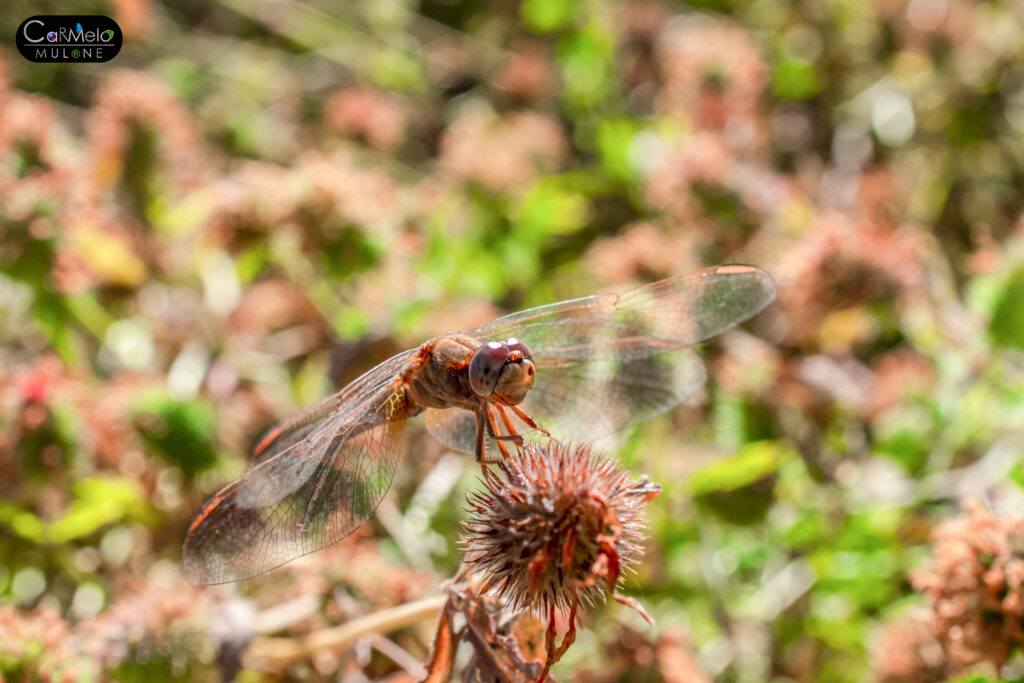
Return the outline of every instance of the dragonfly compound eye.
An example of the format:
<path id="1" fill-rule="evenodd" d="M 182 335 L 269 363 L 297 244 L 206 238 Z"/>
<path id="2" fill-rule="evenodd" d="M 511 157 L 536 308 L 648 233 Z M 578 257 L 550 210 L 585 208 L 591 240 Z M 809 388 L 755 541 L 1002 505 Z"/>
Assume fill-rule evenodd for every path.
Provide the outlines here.
<path id="1" fill-rule="evenodd" d="M 521 352 L 524 358 L 532 358 L 532 352 L 526 343 L 513 337 L 508 339 L 505 343 L 510 352 L 519 351 Z"/>
<path id="2" fill-rule="evenodd" d="M 510 352 L 509 347 L 502 343 L 494 342 L 489 342 L 480 346 L 474 354 L 469 367 L 469 380 L 472 388 L 479 396 L 487 396 L 492 393 L 500 373 Z"/>

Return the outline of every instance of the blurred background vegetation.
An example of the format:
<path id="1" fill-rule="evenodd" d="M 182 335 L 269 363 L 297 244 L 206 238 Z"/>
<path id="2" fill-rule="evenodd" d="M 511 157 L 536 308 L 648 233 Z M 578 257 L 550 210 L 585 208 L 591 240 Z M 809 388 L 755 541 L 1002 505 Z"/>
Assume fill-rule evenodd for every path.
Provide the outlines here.
<path id="1" fill-rule="evenodd" d="M 1015 679 L 1024 676 L 1024 521 L 1024 241 L 1021 229 L 1024 138 L 1024 4 L 960 0 L 701 0 L 690 4 L 642 0 L 380 0 L 348 3 L 274 0 L 55 2 L 7 1 L 0 22 L 3 37 L 32 13 L 95 13 L 114 16 L 126 35 L 123 51 L 109 64 L 30 65 L 8 44 L 0 48 L 0 676 L 12 680 L 322 680 L 409 680 L 430 646 L 430 621 L 342 650 L 282 661 L 261 660 L 245 645 L 267 635 L 294 637 L 437 592 L 458 564 L 457 538 L 466 489 L 476 485 L 472 458 L 447 453 L 415 424 L 404 468 L 374 521 L 341 543 L 259 579 L 213 589 L 188 586 L 176 565 L 188 520 L 206 497 L 241 471 L 262 430 L 400 350 L 505 312 L 730 262 L 757 263 L 779 281 L 778 302 L 755 320 L 706 347 L 713 379 L 689 404 L 630 433 L 616 450 L 635 476 L 647 474 L 665 490 L 649 507 L 650 537 L 645 563 L 626 585 L 658 622 L 652 629 L 619 604 L 589 611 L 577 643 L 553 672 L 561 681 L 894 681 Z"/>

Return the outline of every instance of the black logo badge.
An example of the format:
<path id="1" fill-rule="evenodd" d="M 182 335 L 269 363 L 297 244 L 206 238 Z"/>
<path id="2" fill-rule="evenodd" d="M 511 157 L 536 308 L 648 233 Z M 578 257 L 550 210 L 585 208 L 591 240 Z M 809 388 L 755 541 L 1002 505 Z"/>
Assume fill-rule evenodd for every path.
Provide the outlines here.
<path id="1" fill-rule="evenodd" d="M 17 29 L 16 42 L 18 49 L 25 58 L 33 62 L 42 63 L 105 62 L 117 55 L 121 48 L 123 41 L 121 29 L 112 18 L 100 15 L 40 15 L 25 19 Z"/>

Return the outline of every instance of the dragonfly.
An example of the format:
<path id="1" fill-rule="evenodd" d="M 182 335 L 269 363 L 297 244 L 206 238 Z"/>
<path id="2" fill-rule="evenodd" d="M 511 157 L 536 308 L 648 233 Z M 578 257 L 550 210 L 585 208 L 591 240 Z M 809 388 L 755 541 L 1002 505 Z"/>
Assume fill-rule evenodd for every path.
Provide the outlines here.
<path id="1" fill-rule="evenodd" d="M 727 331 L 763 310 L 775 297 L 775 283 L 769 274 L 753 265 L 721 265 L 623 291 L 563 301 L 506 315 L 467 331 L 437 337 L 386 360 L 334 394 L 272 428 L 255 447 L 249 471 L 211 497 L 192 518 L 183 546 L 182 571 L 192 584 L 225 583 L 264 574 L 296 558 L 333 544 L 360 527 L 372 514 L 389 489 L 401 455 L 406 421 L 424 412 L 427 431 L 451 448 L 473 454 L 483 467 L 509 455 L 508 446 L 546 437 L 592 441 L 661 414 L 682 403 L 705 383 L 708 371 L 693 346 Z"/>

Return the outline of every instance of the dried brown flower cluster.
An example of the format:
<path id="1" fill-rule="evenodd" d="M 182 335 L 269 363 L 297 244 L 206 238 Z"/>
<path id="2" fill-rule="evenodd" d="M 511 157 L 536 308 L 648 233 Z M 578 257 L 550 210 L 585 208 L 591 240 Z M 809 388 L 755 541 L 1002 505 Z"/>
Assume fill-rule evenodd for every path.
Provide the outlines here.
<path id="1" fill-rule="evenodd" d="M 873 666 L 876 680 L 880 683 L 931 683 L 946 680 L 948 676 L 947 663 L 944 653 L 925 619 L 910 618 L 905 620 L 894 621 L 885 625 L 877 634 L 872 654 Z"/>
<path id="2" fill-rule="evenodd" d="M 198 126 L 183 104 L 163 82 L 147 73 L 125 70 L 112 73 L 98 90 L 87 124 L 88 141 L 91 147 L 94 181 L 100 191 L 107 190 L 117 182 L 132 183 L 140 181 L 131 177 L 142 169 L 133 166 L 132 153 L 139 154 L 131 147 L 150 144 L 144 139 L 147 134 L 155 135 L 153 169 L 173 177 L 174 185 L 182 190 L 193 189 L 201 185 L 206 176 L 208 159 Z"/>
<path id="3" fill-rule="evenodd" d="M 985 671 L 996 676 L 1014 650 L 1024 643 L 1024 516 L 999 518 L 977 500 L 965 502 L 963 515 L 941 522 L 932 533 L 933 554 L 930 565 L 910 574 L 910 583 L 929 598 L 930 610 L 886 623 L 877 634 L 872 652 L 872 666 L 876 680 L 886 683 L 930 683 L 958 677 L 969 671 Z"/>
<path id="4" fill-rule="evenodd" d="M 324 114 L 327 123 L 334 129 L 343 135 L 363 140 L 372 148 L 387 152 L 393 152 L 401 144 L 407 124 L 407 113 L 395 99 L 387 93 L 357 86 L 342 89 L 333 94 L 325 105 Z"/>
<path id="5" fill-rule="evenodd" d="M 926 594 L 932 606 L 931 631 L 941 645 L 951 672 L 955 674 L 980 664 L 986 664 L 998 670 L 1007 660 L 1014 648 L 1024 644 L 1024 516 L 999 518 L 977 500 L 964 504 L 964 515 L 942 522 L 934 531 L 932 560 L 929 567 L 912 573 L 910 579 L 914 587 Z"/>
<path id="6" fill-rule="evenodd" d="M 796 344 L 828 334 L 824 321 L 832 313 L 874 301 L 894 302 L 898 306 L 921 294 L 927 283 L 926 254 L 934 247 L 930 239 L 924 232 L 912 226 L 891 227 L 863 221 L 855 221 L 838 214 L 825 214 L 819 220 L 808 239 L 787 255 L 784 271 L 790 280 L 784 284 L 780 300 L 789 320 L 789 336 Z"/>
<path id="7" fill-rule="evenodd" d="M 502 119 L 484 105 L 466 106 L 449 126 L 442 139 L 440 155 L 442 163 L 454 176 L 475 181 L 492 190 L 507 190 L 526 186 L 536 177 L 538 170 L 551 171 L 561 167 L 568 151 L 565 134 L 557 120 L 541 113 L 530 111 L 512 114 Z"/>
<path id="8" fill-rule="evenodd" d="M 645 273 L 652 273 L 666 277 L 675 272 L 699 269 L 699 256 L 697 248 L 697 237 L 692 234 L 674 234 L 655 223 L 644 221 L 623 226 L 617 236 L 595 240 L 584 257 L 588 270 L 618 284 L 638 281 Z"/>
<path id="9" fill-rule="evenodd" d="M 494 86 L 513 100 L 527 101 L 540 100 L 553 94 L 557 86 L 557 78 L 543 42 L 521 41 L 513 45 L 508 56 L 494 76 Z"/>
<path id="10" fill-rule="evenodd" d="M 465 559 L 468 565 L 483 576 L 483 591 L 493 591 L 514 609 L 528 608 L 544 615 L 552 608 L 570 610 L 581 600 L 590 605 L 603 596 L 606 589 L 613 592 L 622 581 L 622 570 L 636 564 L 641 554 L 643 507 L 660 492 L 660 488 L 646 480 L 632 481 L 616 461 L 593 453 L 588 443 L 569 445 L 551 440 L 542 446 L 530 445 L 520 448 L 514 458 L 500 464 L 498 471 L 484 470 L 485 490 L 470 496 L 471 518 L 466 524 Z"/>
<path id="11" fill-rule="evenodd" d="M 101 614 L 72 624 L 50 605 L 42 605 L 28 613 L 21 613 L 10 607 L 0 606 L 0 654 L 28 664 L 35 675 L 30 679 L 57 682 L 91 680 L 103 680 L 102 672 L 113 670 L 121 663 L 150 660 L 173 660 L 176 653 L 186 648 L 211 660 L 215 654 L 216 643 L 208 636 L 207 614 L 213 609 L 224 610 L 224 603 L 211 593 L 196 590 L 185 584 L 175 584 L 172 589 L 139 579 L 132 579 L 121 587 L 120 596 Z M 184 674 L 185 660 L 177 662 L 178 675 Z M 229 639 L 237 634 L 224 634 Z"/>
<path id="12" fill-rule="evenodd" d="M 767 79 L 768 70 L 760 50 L 743 27 L 726 20 L 697 14 L 673 19 L 660 35 L 658 49 L 665 81 L 659 100 L 659 110 L 684 119 L 691 118 L 700 127 L 720 129 L 728 123 L 743 119 L 749 127 Z"/>

